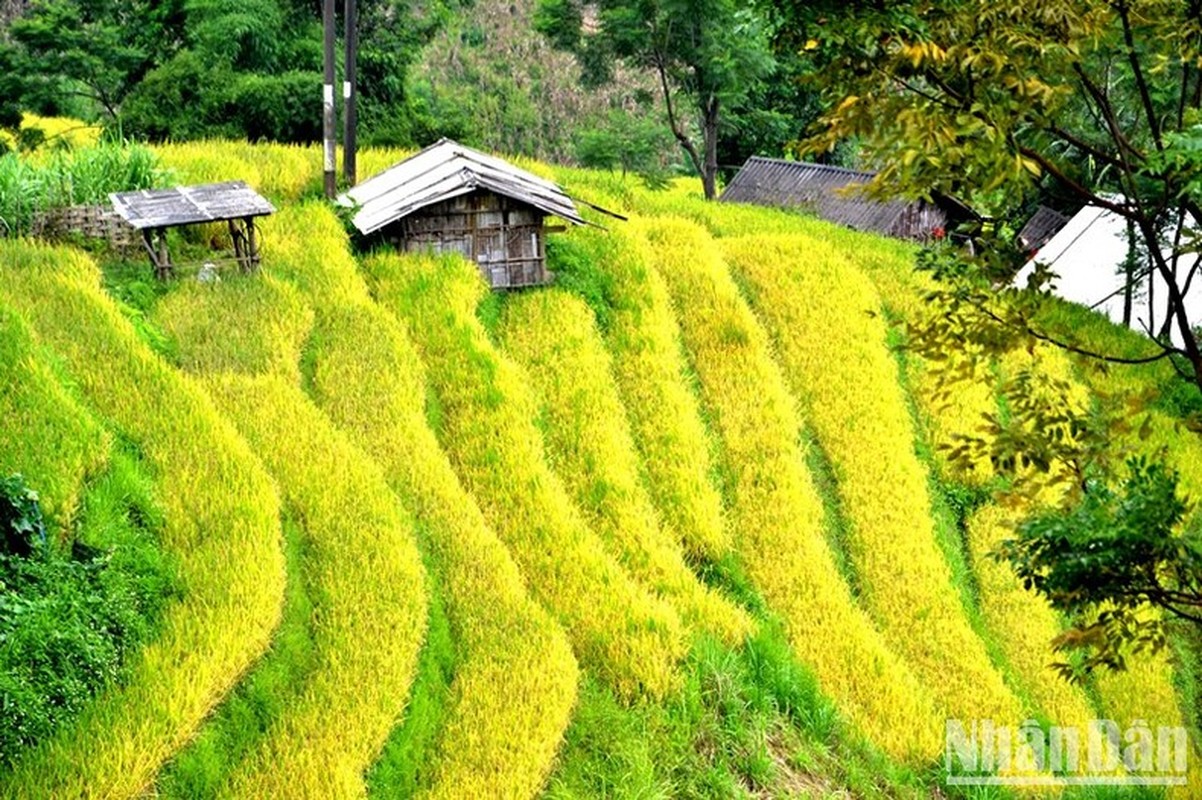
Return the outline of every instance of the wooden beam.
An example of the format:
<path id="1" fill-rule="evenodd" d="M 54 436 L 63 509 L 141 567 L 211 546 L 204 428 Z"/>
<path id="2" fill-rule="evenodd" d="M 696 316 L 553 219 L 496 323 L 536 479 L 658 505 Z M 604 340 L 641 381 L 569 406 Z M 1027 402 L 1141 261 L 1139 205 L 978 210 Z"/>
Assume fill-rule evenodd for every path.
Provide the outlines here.
<path id="1" fill-rule="evenodd" d="M 169 253 L 167 241 L 167 228 L 157 228 L 159 257 L 158 255 L 159 278 L 164 280 L 170 277 L 172 272 L 172 266 Z"/>
<path id="2" fill-rule="evenodd" d="M 245 220 L 248 242 L 248 251 L 250 271 L 257 271 L 261 260 L 259 252 L 255 222 L 253 217 L 249 217 Z"/>

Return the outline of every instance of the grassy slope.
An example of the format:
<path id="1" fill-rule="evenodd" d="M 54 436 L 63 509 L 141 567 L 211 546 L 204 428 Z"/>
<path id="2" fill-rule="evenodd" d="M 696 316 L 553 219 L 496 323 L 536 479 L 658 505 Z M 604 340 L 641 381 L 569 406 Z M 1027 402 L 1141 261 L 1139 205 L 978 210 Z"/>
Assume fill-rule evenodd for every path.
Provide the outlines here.
<path id="1" fill-rule="evenodd" d="M 807 251 L 737 253 L 739 286 L 714 250 L 723 237 L 775 233 L 819 239 L 843 260 L 841 284 L 862 293 L 817 298 L 836 316 L 863 302 L 865 274 L 898 314 L 916 312 L 902 249 L 782 213 L 704 205 L 679 190 L 650 195 L 597 173 L 570 173 L 591 198 L 647 216 L 608 233 L 576 232 L 562 240 L 563 289 L 588 303 L 593 317 L 562 291 L 538 292 L 502 306 L 505 353 L 479 320 L 481 295 L 470 267 L 410 258 L 372 257 L 367 265 L 387 310 L 369 297 L 328 210 L 290 208 L 266 225 L 266 276 L 224 284 L 216 295 L 255 324 L 219 324 L 182 300 L 197 287 L 168 294 L 184 364 L 211 377 L 209 386 L 277 473 L 288 510 L 289 607 L 276 649 L 295 645 L 301 669 L 253 670 L 246 689 L 275 679 L 285 684 L 239 700 L 274 697 L 283 704 L 259 721 L 269 738 L 244 744 L 235 795 L 290 790 L 363 792 L 362 772 L 384 743 L 414 669 L 411 639 L 388 640 L 353 621 L 395 612 L 418 626 L 417 597 L 431 603 L 431 632 L 407 719 L 394 732 L 367 784 L 372 792 L 530 796 L 545 784 L 573 702 L 576 710 L 548 788 L 551 796 L 737 795 L 805 792 L 904 793 L 913 779 L 856 742 L 863 733 L 892 757 L 921 762 L 933 754 L 937 717 L 908 667 L 930 662 L 931 651 L 900 640 L 898 608 L 916 603 L 864 543 L 897 522 L 869 514 L 882 486 L 893 482 L 925 497 L 911 426 L 879 321 L 851 326 L 873 348 L 855 365 L 801 349 L 784 334 L 822 324 L 801 319 L 780 279 L 768 261 L 807 265 Z M 183 552 L 188 589 L 161 638 L 141 653 L 131 683 L 112 692 L 0 782 L 0 795 L 130 793 L 140 788 L 264 645 L 282 594 L 278 504 L 256 462 L 189 381 L 150 356 L 73 254 L 14 245 L 2 251 L 15 268 L 0 298 L 28 321 L 38 340 L 21 376 L 37 394 L 11 403 L 32 421 L 79 400 L 143 452 L 166 496 L 167 545 Z M 924 603 L 953 618 L 968 579 L 1015 675 L 1026 673 L 1052 620 L 982 560 L 998 521 L 978 515 L 960 554 L 930 546 L 930 502 L 906 509 L 922 530 Z M 411 534 L 385 481 L 416 513 L 427 566 L 438 578 L 411 598 L 384 598 L 355 563 L 319 546 L 352 541 L 335 521 L 351 517 L 401 543 Z M 675 595 L 637 563 L 640 547 L 666 548 L 686 587 L 690 566 L 738 599 L 760 630 L 736 649 L 701 637 L 686 658 L 672 603 L 704 629 L 708 611 Z M 182 146 L 166 151 L 177 167 L 200 179 L 246 173 L 286 203 L 314 184 L 313 153 L 302 148 Z M 96 470 L 107 452 L 104 436 L 71 412 L 50 426 L 82 449 L 39 465 L 23 442 L 5 445 L 46 478 L 60 517 L 71 517 L 81 476 Z M 1180 719 L 1168 661 L 1158 659 L 1098 690 L 1107 713 Z M 956 622 L 960 645 L 944 644 L 963 662 L 940 694 L 972 712 L 962 681 L 985 662 L 967 627 Z M 328 452 L 327 474 L 349 469 L 373 499 L 364 509 L 318 478 L 306 452 Z M 1023 691 L 1050 718 L 1087 712 L 1080 693 L 1050 691 L 1033 676 Z M 1153 436 L 1195 485 L 1202 458 L 1159 416 Z M 870 462 L 838 439 L 847 423 L 868 417 L 890 420 L 889 436 L 861 435 Z M 330 603 L 347 603 L 343 638 L 304 619 Z M 362 668 L 398 679 L 369 691 L 329 683 Z M 878 407 L 847 396 L 846 386 L 866 381 L 889 389 Z M 841 411 L 804 425 L 790 395 Z M 851 558 L 841 571 L 822 526 L 840 527 Z M 364 638 L 374 646 L 337 665 L 321 656 Z M 208 621 L 234 610 L 224 580 L 250 612 L 222 626 Z M 920 388 L 919 404 L 937 437 L 948 428 Z M 1006 694 L 993 676 L 989 714 L 1008 715 Z M 415 576 L 415 553 L 382 545 Z M 165 422 L 156 399 L 165 395 L 184 411 Z M 198 441 L 223 454 L 214 463 L 197 464 Z M 542 411 L 511 354 L 533 371 Z M 564 625 L 582 660 L 578 670 L 553 618 Z M 183 674 L 199 679 L 187 693 L 166 689 Z M 973 575 L 956 573 L 943 558 L 975 563 Z M 346 723 L 313 714 L 323 699 Z M 164 660 L 197 648 L 208 660 Z M 816 469 L 828 495 L 820 497 L 808 472 Z M 223 535 L 199 537 L 198 519 Z M 629 573 L 603 551 L 623 553 Z M 321 559 L 346 568 L 323 574 Z M 913 386 L 930 387 L 920 366 Z M 822 384 L 845 371 L 845 385 Z"/>
<path id="2" fill-rule="evenodd" d="M 276 496 L 259 464 L 196 386 L 149 353 L 112 301 L 101 292 L 96 267 L 73 251 L 6 242 L 0 250 L 4 274 L 0 296 L 25 316 L 40 342 L 56 351 L 83 398 L 139 449 L 144 460 L 156 472 L 165 520 L 163 549 L 178 555 L 185 598 L 167 612 L 159 637 L 137 654 L 128 683 L 110 690 L 58 735 L 26 756 L 13 772 L 0 778 L 0 797 L 127 796 L 144 789 L 165 759 L 193 733 L 202 719 L 265 647 L 280 612 L 284 579 Z"/>

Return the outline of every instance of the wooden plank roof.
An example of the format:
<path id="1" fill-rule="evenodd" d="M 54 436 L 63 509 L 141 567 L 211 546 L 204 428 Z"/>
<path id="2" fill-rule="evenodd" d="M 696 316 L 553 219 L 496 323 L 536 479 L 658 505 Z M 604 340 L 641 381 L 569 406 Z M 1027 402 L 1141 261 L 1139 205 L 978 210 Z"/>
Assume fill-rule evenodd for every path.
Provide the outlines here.
<path id="1" fill-rule="evenodd" d="M 242 181 L 228 181 L 219 183 L 177 187 L 169 189 L 136 191 L 110 194 L 110 199 L 116 212 L 136 229 L 163 228 L 198 223 L 263 216 L 275 213 L 273 205 Z"/>
<path id="2" fill-rule="evenodd" d="M 359 208 L 352 221 L 361 234 L 369 234 L 426 206 L 483 188 L 528 204 L 544 212 L 576 224 L 585 224 L 570 197 L 557 185 L 502 160 L 445 138 L 349 190 L 338 198 L 343 206 Z"/>

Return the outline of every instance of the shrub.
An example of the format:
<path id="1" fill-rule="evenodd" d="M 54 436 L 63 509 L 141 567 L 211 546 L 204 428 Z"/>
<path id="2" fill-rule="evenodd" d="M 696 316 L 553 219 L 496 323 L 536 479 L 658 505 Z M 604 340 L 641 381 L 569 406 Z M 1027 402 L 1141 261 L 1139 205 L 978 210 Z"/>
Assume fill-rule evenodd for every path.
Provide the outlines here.
<path id="1" fill-rule="evenodd" d="M 28 487 L 20 474 L 13 474 L 0 480 L 0 555 L 9 555 L 25 558 L 46 548 L 46 532 L 37 493 Z"/>

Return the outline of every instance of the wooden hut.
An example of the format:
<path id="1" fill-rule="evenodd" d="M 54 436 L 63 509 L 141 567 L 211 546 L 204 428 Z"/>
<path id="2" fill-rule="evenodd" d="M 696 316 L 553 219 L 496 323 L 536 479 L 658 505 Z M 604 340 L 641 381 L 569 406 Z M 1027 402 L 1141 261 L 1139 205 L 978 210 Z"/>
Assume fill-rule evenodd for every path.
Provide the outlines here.
<path id="1" fill-rule="evenodd" d="M 977 217 L 968 207 L 953 198 L 936 195 L 933 201 L 879 200 L 866 196 L 862 189 L 875 178 L 875 173 L 853 170 L 834 166 L 753 156 L 746 162 L 721 195 L 720 200 L 778 207 L 807 209 L 823 219 L 855 229 L 892 237 L 922 241 L 947 235 L 962 223 Z"/>
<path id="2" fill-rule="evenodd" d="M 429 251 L 437 253 L 459 253 L 477 264 L 484 278 L 494 290 L 548 284 L 553 277 L 546 267 L 545 234 L 551 229 L 543 224 L 547 217 L 555 217 L 573 224 L 585 224 L 572 201 L 558 186 L 500 159 L 444 139 L 349 190 L 338 199 L 342 205 L 357 208 L 351 222 L 364 236 L 381 238 L 404 251 Z"/>

